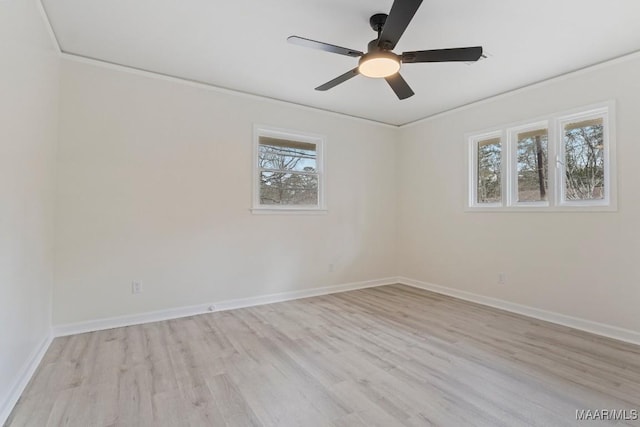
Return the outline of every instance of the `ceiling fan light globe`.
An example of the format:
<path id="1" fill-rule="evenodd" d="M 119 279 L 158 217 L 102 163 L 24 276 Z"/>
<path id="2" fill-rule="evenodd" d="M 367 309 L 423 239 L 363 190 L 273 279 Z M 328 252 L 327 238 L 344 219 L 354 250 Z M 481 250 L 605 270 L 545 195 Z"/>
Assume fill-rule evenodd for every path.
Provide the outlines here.
<path id="1" fill-rule="evenodd" d="M 372 78 L 384 78 L 392 75 L 396 73 L 400 70 L 400 61 L 397 55 L 390 52 L 379 52 L 377 53 L 364 55 L 360 60 L 358 70 L 364 76 Z"/>

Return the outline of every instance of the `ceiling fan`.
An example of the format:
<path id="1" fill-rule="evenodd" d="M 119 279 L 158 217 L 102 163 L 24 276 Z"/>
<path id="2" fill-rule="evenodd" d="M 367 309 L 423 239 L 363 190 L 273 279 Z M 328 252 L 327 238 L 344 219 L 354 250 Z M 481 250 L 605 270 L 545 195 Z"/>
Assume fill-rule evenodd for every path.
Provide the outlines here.
<path id="1" fill-rule="evenodd" d="M 392 52 L 421 4 L 423 0 L 395 0 L 389 14 L 378 13 L 370 17 L 370 27 L 379 34 L 377 38 L 368 43 L 367 53 L 297 36 L 291 36 L 287 39 L 290 43 L 348 56 L 360 58 L 357 67 L 316 88 L 319 91 L 326 91 L 360 74 L 373 78 L 384 78 L 401 101 L 412 96 L 414 92 L 399 73 L 401 64 L 431 62 L 445 62 L 460 61 L 465 62 L 476 61 L 481 58 L 483 50 L 481 46 L 459 48 L 413 51 L 396 54 Z"/>

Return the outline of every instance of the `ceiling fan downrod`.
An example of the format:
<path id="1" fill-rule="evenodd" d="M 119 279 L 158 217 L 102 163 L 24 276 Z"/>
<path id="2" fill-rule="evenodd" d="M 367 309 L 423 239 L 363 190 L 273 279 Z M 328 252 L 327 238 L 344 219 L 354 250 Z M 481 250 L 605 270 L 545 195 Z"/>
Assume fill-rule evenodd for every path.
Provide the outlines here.
<path id="1" fill-rule="evenodd" d="M 388 15 L 383 13 L 377 13 L 379 14 L 375 14 L 370 17 L 370 25 L 372 29 L 376 32 L 377 32 L 377 36 L 376 41 L 379 41 L 382 31 L 387 19 Z"/>

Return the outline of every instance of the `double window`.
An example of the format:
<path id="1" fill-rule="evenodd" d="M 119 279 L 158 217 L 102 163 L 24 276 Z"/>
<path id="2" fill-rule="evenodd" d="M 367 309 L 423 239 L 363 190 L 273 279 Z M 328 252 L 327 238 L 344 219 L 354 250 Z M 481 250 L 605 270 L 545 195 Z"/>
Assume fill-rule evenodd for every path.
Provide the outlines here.
<path id="1" fill-rule="evenodd" d="M 254 212 L 281 212 L 285 211 L 310 212 L 324 210 L 324 179 L 323 160 L 324 138 L 316 135 L 304 134 L 271 128 L 256 126 L 254 130 L 254 175 L 253 208 Z"/>
<path id="2" fill-rule="evenodd" d="M 616 210 L 615 183 L 615 160 L 613 122 L 613 103 L 605 103 L 575 112 L 554 115 L 527 123 L 502 127 L 491 131 L 469 135 L 469 180 L 468 207 L 472 210 Z"/>

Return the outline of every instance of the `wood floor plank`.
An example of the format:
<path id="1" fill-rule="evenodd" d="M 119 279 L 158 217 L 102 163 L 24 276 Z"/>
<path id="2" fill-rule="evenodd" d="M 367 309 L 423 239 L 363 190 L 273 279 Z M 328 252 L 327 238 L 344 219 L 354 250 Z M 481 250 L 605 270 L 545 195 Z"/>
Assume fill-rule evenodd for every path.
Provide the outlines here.
<path id="1" fill-rule="evenodd" d="M 259 420 L 237 387 L 226 374 L 222 374 L 213 377 L 207 381 L 207 385 L 219 408 L 226 424 L 230 426 L 239 426 L 258 427 L 263 425 Z"/>
<path id="2" fill-rule="evenodd" d="M 84 334 L 55 339 L 5 426 L 230 426 L 354 426 L 577 426 L 576 409 L 640 410 L 640 347 L 407 286 L 392 285 Z M 616 425 L 640 426 L 640 420 L 620 420 Z"/>

